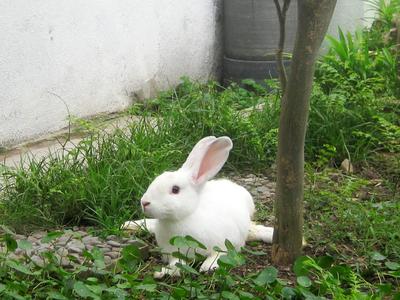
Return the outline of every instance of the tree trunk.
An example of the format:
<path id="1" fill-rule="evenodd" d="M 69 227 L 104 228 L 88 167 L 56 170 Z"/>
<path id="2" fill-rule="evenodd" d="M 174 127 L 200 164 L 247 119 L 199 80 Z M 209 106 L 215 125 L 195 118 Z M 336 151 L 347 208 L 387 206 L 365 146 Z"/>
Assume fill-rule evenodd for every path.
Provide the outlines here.
<path id="1" fill-rule="evenodd" d="M 329 24 L 336 4 L 336 0 L 298 0 L 298 25 L 289 78 L 282 100 L 279 130 L 277 164 L 277 186 L 275 206 L 275 218 L 272 255 L 273 263 L 280 265 L 290 265 L 301 253 L 302 244 L 303 212 L 304 156 L 304 143 L 315 64 L 320 46 L 326 33 Z"/>

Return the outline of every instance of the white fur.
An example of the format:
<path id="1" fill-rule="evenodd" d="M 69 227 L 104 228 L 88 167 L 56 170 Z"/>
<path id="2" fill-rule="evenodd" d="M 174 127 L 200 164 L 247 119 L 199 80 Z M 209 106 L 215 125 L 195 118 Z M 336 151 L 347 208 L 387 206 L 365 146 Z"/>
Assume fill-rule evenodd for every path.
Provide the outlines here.
<path id="1" fill-rule="evenodd" d="M 207 257 L 199 270 L 204 271 L 212 270 L 218 267 L 217 262 L 220 254 L 213 250 L 214 245 L 224 250 L 226 238 L 234 245 L 237 250 L 244 246 L 247 239 L 271 241 L 273 229 L 252 223 L 251 218 L 255 209 L 252 197 L 246 189 L 231 181 L 224 179 L 207 181 L 215 175 L 222 167 L 228 157 L 229 152 L 232 147 L 232 141 L 226 137 L 217 138 L 213 137 L 206 137 L 196 144 L 182 168 L 176 171 L 163 173 L 152 182 L 143 196 L 141 202 L 145 213 L 150 219 L 126 222 L 122 228 L 134 230 L 145 225 L 150 231 L 155 233 L 157 243 L 165 254 L 163 258 L 169 262 L 168 267 L 156 273 L 155 277 L 160 278 L 166 274 L 179 275 L 179 270 L 174 266 L 178 260 L 170 255 L 173 252 L 179 250 L 170 244 L 170 239 L 175 236 L 191 236 L 205 245 L 208 249 L 197 251 Z M 171 193 L 174 185 L 178 186 L 180 190 L 178 194 Z M 179 249 L 183 254 L 189 249 Z M 144 207 L 145 202 L 151 203 Z"/>

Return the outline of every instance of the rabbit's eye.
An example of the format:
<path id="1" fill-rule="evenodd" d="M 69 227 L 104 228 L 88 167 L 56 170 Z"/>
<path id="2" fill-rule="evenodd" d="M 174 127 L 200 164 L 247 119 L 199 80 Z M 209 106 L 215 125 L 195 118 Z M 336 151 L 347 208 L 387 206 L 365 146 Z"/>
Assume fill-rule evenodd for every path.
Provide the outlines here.
<path id="1" fill-rule="evenodd" d="M 173 189 L 170 191 L 174 194 L 178 194 L 180 190 L 179 186 L 175 185 L 171 188 Z"/>

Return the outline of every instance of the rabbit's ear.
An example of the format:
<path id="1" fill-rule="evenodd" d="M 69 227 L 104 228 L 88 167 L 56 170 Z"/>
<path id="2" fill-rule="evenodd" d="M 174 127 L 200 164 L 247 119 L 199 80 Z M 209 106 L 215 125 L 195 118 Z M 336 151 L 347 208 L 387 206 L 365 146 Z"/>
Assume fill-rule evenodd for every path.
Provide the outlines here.
<path id="1" fill-rule="evenodd" d="M 199 141 L 192 150 L 182 168 L 190 171 L 194 184 L 201 184 L 215 176 L 222 167 L 228 158 L 229 152 L 232 148 L 232 140 L 228 137 L 223 137 L 217 138 L 210 136 Z"/>

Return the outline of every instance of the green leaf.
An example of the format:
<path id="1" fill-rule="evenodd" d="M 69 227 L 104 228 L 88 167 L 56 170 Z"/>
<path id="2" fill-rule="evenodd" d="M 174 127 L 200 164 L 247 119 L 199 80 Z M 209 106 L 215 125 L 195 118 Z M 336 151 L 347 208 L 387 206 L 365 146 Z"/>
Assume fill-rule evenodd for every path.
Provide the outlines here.
<path id="1" fill-rule="evenodd" d="M 178 248 L 192 248 L 194 249 L 199 248 L 206 249 L 206 247 L 201 243 L 192 237 L 187 235 L 187 236 L 184 237 L 180 236 L 176 236 L 170 239 L 170 244 L 171 244 Z"/>
<path id="2" fill-rule="evenodd" d="M 23 250 L 28 250 L 32 249 L 32 243 L 30 241 L 26 240 L 20 240 L 16 243 L 18 244 L 18 248 L 22 249 Z"/>
<path id="3" fill-rule="evenodd" d="M 387 261 L 386 263 L 385 261 L 385 266 L 389 269 L 393 271 L 399 270 L 400 268 L 400 264 L 395 262 Z"/>
<path id="4" fill-rule="evenodd" d="M 90 252 L 93 258 L 95 266 L 99 269 L 101 270 L 105 269 L 104 255 L 102 251 L 99 248 L 95 247 L 94 247 L 91 252 Z"/>
<path id="5" fill-rule="evenodd" d="M 142 290 L 150 292 L 152 292 L 156 291 L 157 285 L 158 284 L 140 284 L 133 287 L 136 289 L 141 290 Z"/>
<path id="6" fill-rule="evenodd" d="M 236 295 L 231 292 L 227 291 L 223 291 L 221 294 L 222 297 L 226 299 L 235 300 L 240 300 L 240 298 Z"/>
<path id="7" fill-rule="evenodd" d="M 2 293 L 6 288 L 6 286 L 4 284 L 0 283 L 0 293 Z"/>
<path id="8" fill-rule="evenodd" d="M 230 241 L 226 239 L 225 241 L 225 245 L 228 251 L 230 250 L 232 251 L 236 251 L 235 247 L 234 246 Z"/>
<path id="9" fill-rule="evenodd" d="M 76 293 L 79 296 L 83 298 L 89 298 L 96 299 L 100 299 L 100 297 L 95 294 L 89 289 L 87 285 L 80 281 L 76 281 L 78 282 L 75 282 L 73 289 Z"/>
<path id="10" fill-rule="evenodd" d="M 270 266 L 261 271 L 257 277 L 253 282 L 259 286 L 263 286 L 267 284 L 270 284 L 276 281 L 278 274 L 278 270 L 275 268 L 271 266 Z"/>
<path id="11" fill-rule="evenodd" d="M 296 295 L 296 293 L 294 289 L 290 287 L 283 287 L 281 293 L 282 297 L 285 299 L 291 299 L 295 297 Z"/>
<path id="12" fill-rule="evenodd" d="M 47 233 L 47 235 L 42 238 L 41 241 L 43 243 L 48 243 L 62 236 L 63 234 L 63 232 L 59 231 L 55 231 Z"/>
<path id="13" fill-rule="evenodd" d="M 3 225 L 0 225 L 0 229 L 1 229 L 0 231 L 10 235 L 13 235 L 14 234 L 12 230 L 10 230 L 7 226 Z"/>
<path id="14" fill-rule="evenodd" d="M 187 273 L 195 274 L 196 275 L 200 275 L 200 273 L 196 270 L 190 266 L 185 264 L 177 263 L 176 262 L 176 266 L 181 270 Z"/>
<path id="15" fill-rule="evenodd" d="M 312 284 L 311 280 L 306 276 L 301 276 L 297 278 L 297 282 L 300 286 L 305 287 L 307 288 L 311 286 Z"/>
<path id="16" fill-rule="evenodd" d="M 371 257 L 372 260 L 381 261 L 385 260 L 386 258 L 385 256 L 378 252 L 373 252 L 372 256 Z"/>
<path id="17" fill-rule="evenodd" d="M 186 262 L 188 262 L 194 259 L 194 254 L 191 254 L 189 253 L 186 255 L 180 252 L 176 251 L 171 253 L 172 256 Z"/>
<path id="18" fill-rule="evenodd" d="M 329 256 L 322 256 L 317 258 L 317 263 L 321 268 L 326 269 L 332 266 L 332 265 L 334 261 L 333 257 Z"/>
<path id="19" fill-rule="evenodd" d="M 12 252 L 13 252 L 17 249 L 18 245 L 16 241 L 12 236 L 11 234 L 7 233 L 6 233 L 3 238 L 6 243 L 7 251 Z"/>
<path id="20" fill-rule="evenodd" d="M 206 246 L 197 240 L 192 237 L 188 235 L 186 235 L 185 238 L 186 240 L 189 244 L 191 248 L 200 248 L 206 250 L 207 248 Z"/>
<path id="21" fill-rule="evenodd" d="M 142 258 L 140 250 L 137 245 L 128 245 L 123 248 L 121 253 L 122 257 L 123 258 L 129 260 L 134 260 L 139 261 L 137 260 L 142 260 Z"/>
<path id="22" fill-rule="evenodd" d="M 220 256 L 220 257 L 218 260 L 218 264 L 222 266 L 224 265 L 228 266 L 233 267 L 239 266 L 245 263 L 245 262 L 244 258 L 240 255 L 236 253 L 233 253 L 229 252 L 228 254 Z"/>
<path id="23" fill-rule="evenodd" d="M 295 262 L 293 266 L 293 270 L 297 277 L 298 276 L 303 276 L 308 274 L 310 269 L 309 264 L 313 260 L 309 257 L 305 256 L 300 256 Z"/>
<path id="24" fill-rule="evenodd" d="M 244 291 L 239 291 L 238 294 L 240 295 L 240 299 L 243 300 L 249 300 L 257 298 L 252 294 L 248 292 Z"/>
<path id="25" fill-rule="evenodd" d="M 172 293 L 172 294 L 175 300 L 176 299 L 185 299 L 183 298 L 187 297 L 188 292 L 183 288 L 179 287 L 174 287 Z"/>
<path id="26" fill-rule="evenodd" d="M 392 284 L 388 283 L 386 284 L 382 284 L 378 286 L 379 291 L 384 294 L 389 294 L 392 290 L 393 289 Z"/>
<path id="27" fill-rule="evenodd" d="M 35 275 L 35 273 L 34 273 L 30 270 L 24 265 L 22 263 L 13 261 L 11 260 L 7 260 L 6 263 L 7 266 L 11 268 L 27 275 Z"/>
<path id="28" fill-rule="evenodd" d="M 52 291 L 48 292 L 46 300 L 47 299 L 64 300 L 68 300 L 68 298 L 64 296 L 60 293 L 55 291 Z"/>
<path id="29" fill-rule="evenodd" d="M 127 292 L 119 288 L 115 287 L 111 287 L 104 290 L 115 296 L 117 300 L 125 300 L 128 295 Z"/>

